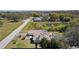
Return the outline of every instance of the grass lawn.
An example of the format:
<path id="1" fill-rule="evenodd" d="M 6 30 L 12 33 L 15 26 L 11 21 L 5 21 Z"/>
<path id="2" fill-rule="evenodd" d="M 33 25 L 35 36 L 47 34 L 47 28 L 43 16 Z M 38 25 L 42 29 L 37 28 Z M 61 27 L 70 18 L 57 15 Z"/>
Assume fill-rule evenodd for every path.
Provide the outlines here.
<path id="1" fill-rule="evenodd" d="M 22 38 L 25 36 L 22 36 L 19 38 L 19 37 L 15 37 L 15 39 L 11 42 L 5 48 L 35 48 L 35 44 L 32 44 L 30 43 L 30 40 L 28 40 L 28 38 L 26 38 L 26 39 L 22 40 Z M 49 29 L 48 22 L 32 22 L 31 20 L 29 23 L 27 24 L 22 31 L 20 32 L 25 33 L 26 35 L 27 31 L 29 31 L 29 30 L 34 30 L 35 29 L 35 30 L 46 30 Z M 60 28 L 60 27 L 63 27 L 64 25 L 62 26 L 62 24 L 60 24 L 60 23 L 56 24 L 54 23 L 54 25 L 55 25 Z M 61 36 L 62 34 L 60 34 Z M 60 25 L 59 24 L 60 24 Z M 58 25 L 59 25 L 59 26 Z"/>
<path id="2" fill-rule="evenodd" d="M 52 31 L 56 31 L 60 30 L 66 26 L 66 25 L 60 22 L 51 22 L 51 24 L 50 24 L 47 22 L 36 22 L 30 21 L 24 28 L 21 32 L 27 32 L 29 30 L 43 30 Z M 49 30 L 49 28 L 50 28 L 50 29 Z"/>
<path id="3" fill-rule="evenodd" d="M 3 26 L 0 27 L 0 41 L 3 39 L 15 29 L 20 26 L 18 25 L 21 25 L 22 23 L 22 21 L 21 21 L 14 23 L 10 22 L 6 20 L 0 20 L 3 22 Z"/>
<path id="4" fill-rule="evenodd" d="M 31 41 L 27 39 L 27 38 L 23 40 L 22 41 L 23 36 L 19 37 L 21 38 L 17 37 L 4 48 L 8 49 L 11 48 L 9 49 L 14 48 L 35 48 L 35 44 L 31 44 L 30 42 Z"/>
<path id="5" fill-rule="evenodd" d="M 27 32 L 29 30 L 48 30 L 49 28 L 46 24 L 49 22 L 34 22 L 30 21 L 23 29 L 21 32 Z"/>

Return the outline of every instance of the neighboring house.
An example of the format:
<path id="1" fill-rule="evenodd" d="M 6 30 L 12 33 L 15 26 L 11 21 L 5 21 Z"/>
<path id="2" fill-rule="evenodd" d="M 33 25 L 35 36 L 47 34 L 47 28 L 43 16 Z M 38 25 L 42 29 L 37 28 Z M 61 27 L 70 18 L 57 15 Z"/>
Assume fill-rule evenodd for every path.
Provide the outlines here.
<path id="1" fill-rule="evenodd" d="M 51 18 L 49 16 L 43 16 L 43 21 L 47 21 Z"/>
<path id="2" fill-rule="evenodd" d="M 0 19 L 3 19 L 5 18 L 2 18 L 0 15 Z"/>
<path id="3" fill-rule="evenodd" d="M 52 33 L 53 34 L 52 32 L 48 32 L 45 30 L 30 30 L 29 32 L 28 30 L 27 36 L 31 36 L 31 38 L 32 38 L 34 42 L 38 42 L 38 44 L 41 40 L 41 39 L 45 37 L 46 38 L 48 39 L 46 40 L 51 40 L 53 37 Z"/>
<path id="4" fill-rule="evenodd" d="M 50 19 L 50 17 L 48 16 L 44 16 L 40 17 L 32 17 L 32 20 L 35 22 L 46 21 Z"/>
<path id="5" fill-rule="evenodd" d="M 41 17 L 34 17 L 31 19 L 35 22 L 42 21 L 44 19 Z"/>

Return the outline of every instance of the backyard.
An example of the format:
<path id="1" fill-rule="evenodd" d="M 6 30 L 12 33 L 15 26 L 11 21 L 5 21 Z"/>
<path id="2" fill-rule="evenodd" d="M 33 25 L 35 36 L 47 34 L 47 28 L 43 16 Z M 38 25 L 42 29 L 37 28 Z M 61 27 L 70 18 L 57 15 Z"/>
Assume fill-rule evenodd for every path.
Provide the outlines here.
<path id="1" fill-rule="evenodd" d="M 54 31 L 59 31 L 63 29 L 64 31 L 66 28 L 67 24 L 66 24 L 59 22 L 50 22 L 52 23 L 46 22 L 36 22 L 30 21 L 23 29 L 21 32 L 27 32 L 29 30 L 41 30 Z"/>

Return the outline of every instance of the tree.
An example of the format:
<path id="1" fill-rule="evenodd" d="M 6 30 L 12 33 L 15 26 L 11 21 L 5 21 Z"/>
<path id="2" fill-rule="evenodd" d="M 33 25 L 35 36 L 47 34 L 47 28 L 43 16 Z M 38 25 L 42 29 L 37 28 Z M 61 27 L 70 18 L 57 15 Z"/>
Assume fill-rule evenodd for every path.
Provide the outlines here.
<path id="1" fill-rule="evenodd" d="M 33 12 L 32 15 L 32 17 L 39 17 L 41 15 L 39 13 L 35 12 Z"/>
<path id="2" fill-rule="evenodd" d="M 1 15 L 2 18 L 6 18 L 6 15 Z"/>
<path id="3" fill-rule="evenodd" d="M 65 38 L 62 38 L 58 40 L 58 47 L 64 49 L 66 49 L 70 47 L 70 45 L 63 39 Z"/>
<path id="4" fill-rule="evenodd" d="M 19 17 L 15 15 L 9 15 L 8 14 L 7 19 L 12 21 L 13 22 L 18 22 Z"/>
<path id="5" fill-rule="evenodd" d="M 50 17 L 49 21 L 57 21 L 58 19 L 58 14 L 56 13 L 51 13 L 49 15 Z"/>
<path id="6" fill-rule="evenodd" d="M 54 23 L 52 29 L 53 31 L 64 32 L 66 31 L 64 30 L 66 30 L 68 26 L 66 24 L 60 23 Z"/>
<path id="7" fill-rule="evenodd" d="M 54 49 L 62 49 L 60 48 L 64 49 L 69 48 L 69 46 L 65 41 L 63 38 L 53 38 L 55 39 L 51 39 L 51 48 Z"/>
<path id="8" fill-rule="evenodd" d="M 64 17 L 64 21 L 63 19 L 64 22 L 68 22 L 72 19 L 69 17 Z"/>
<path id="9" fill-rule="evenodd" d="M 65 34 L 65 39 L 70 45 L 71 46 L 79 46 L 79 24 L 76 28 L 76 26 L 68 29 Z"/>
<path id="10" fill-rule="evenodd" d="M 45 38 L 43 38 L 40 43 L 40 46 L 43 48 L 49 48 L 49 41 Z"/>
<path id="11" fill-rule="evenodd" d="M 59 49 L 59 45 L 57 41 L 55 40 L 57 39 L 51 39 L 50 45 L 51 43 L 51 48 L 55 49 Z"/>
<path id="12" fill-rule="evenodd" d="M 48 48 L 53 49 L 59 49 L 63 48 L 61 49 L 69 48 L 69 46 L 65 41 L 64 39 L 59 39 L 61 38 L 57 39 L 54 39 L 54 38 L 50 40 L 48 40 L 45 38 L 43 38 L 40 43 L 40 45 L 42 48 L 46 48 L 50 49 Z"/>
<path id="13" fill-rule="evenodd" d="M 60 21 L 64 22 L 68 22 L 73 18 L 69 17 L 63 15 L 60 15 L 59 17 Z"/>
<path id="14" fill-rule="evenodd" d="M 60 15 L 59 17 L 60 21 L 63 21 L 64 19 L 64 15 Z"/>
<path id="15" fill-rule="evenodd" d="M 12 16 L 12 18 L 11 19 L 15 22 L 19 21 L 17 20 L 17 16 Z"/>

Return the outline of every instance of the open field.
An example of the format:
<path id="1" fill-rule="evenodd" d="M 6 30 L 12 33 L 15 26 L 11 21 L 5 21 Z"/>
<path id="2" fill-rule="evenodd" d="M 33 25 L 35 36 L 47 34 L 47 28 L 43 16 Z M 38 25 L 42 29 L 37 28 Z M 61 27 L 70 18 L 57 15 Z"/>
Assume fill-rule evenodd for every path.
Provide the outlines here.
<path id="1" fill-rule="evenodd" d="M 0 41 L 3 39 L 15 29 L 20 25 L 22 24 L 22 21 L 16 22 L 12 22 L 5 20 L 1 20 L 3 23 L 2 27 L 0 27 Z"/>

